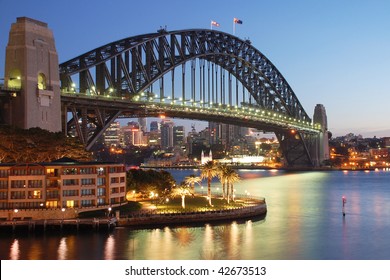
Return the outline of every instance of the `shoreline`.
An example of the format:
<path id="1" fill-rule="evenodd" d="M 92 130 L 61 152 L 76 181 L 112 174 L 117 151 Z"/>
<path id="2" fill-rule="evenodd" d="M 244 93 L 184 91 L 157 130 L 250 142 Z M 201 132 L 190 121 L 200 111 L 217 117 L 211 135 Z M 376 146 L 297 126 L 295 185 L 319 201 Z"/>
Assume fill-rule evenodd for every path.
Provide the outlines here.
<path id="1" fill-rule="evenodd" d="M 178 213 L 169 212 L 152 214 L 136 215 L 126 218 L 120 218 L 118 221 L 118 226 L 141 228 L 151 228 L 172 225 L 182 225 L 215 222 L 224 222 L 247 219 L 265 216 L 267 212 L 267 206 L 265 202 L 258 202 L 257 204 L 234 209 L 209 211 L 193 211 Z"/>
<path id="2" fill-rule="evenodd" d="M 0 221 L 0 228 L 2 232 L 12 233 L 23 232 L 65 232 L 92 231 L 111 230 L 117 227 L 126 227 L 138 229 L 155 228 L 170 226 L 211 223 L 220 222 L 227 222 L 252 219 L 261 219 L 266 216 L 267 210 L 267 205 L 264 199 L 252 199 L 250 204 L 231 209 L 204 210 L 198 209 L 193 209 L 186 211 L 175 211 L 171 209 L 164 211 L 158 212 L 154 210 L 140 210 L 126 216 L 118 216 L 111 218 L 83 218 L 61 219 L 28 219 Z"/>
<path id="3" fill-rule="evenodd" d="M 350 168 L 336 167 L 338 168 L 330 167 L 275 167 L 263 166 L 241 165 L 228 165 L 232 168 L 235 169 L 258 170 L 267 170 L 286 171 L 290 172 L 291 171 L 298 171 L 296 172 L 305 171 L 370 171 L 381 170 L 389 167 L 385 167 L 355 168 Z M 139 169 L 165 169 L 167 170 L 172 169 L 174 170 L 199 169 L 200 166 L 192 165 L 190 166 L 139 166 Z"/>

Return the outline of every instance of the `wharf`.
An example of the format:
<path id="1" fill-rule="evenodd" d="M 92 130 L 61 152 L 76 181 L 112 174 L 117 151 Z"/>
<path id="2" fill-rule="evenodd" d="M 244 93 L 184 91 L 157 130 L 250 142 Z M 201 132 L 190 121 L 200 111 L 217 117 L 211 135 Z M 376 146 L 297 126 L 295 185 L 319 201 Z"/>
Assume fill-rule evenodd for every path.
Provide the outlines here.
<path id="1" fill-rule="evenodd" d="M 28 231 L 55 231 L 62 230 L 66 231 L 85 230 L 109 230 L 114 228 L 117 224 L 117 218 L 103 219 L 94 218 L 90 219 L 56 219 L 34 220 L 22 220 L 4 221 L 0 221 L 0 232 L 8 232 L 10 231 L 15 232 L 19 231 L 23 232 Z"/>

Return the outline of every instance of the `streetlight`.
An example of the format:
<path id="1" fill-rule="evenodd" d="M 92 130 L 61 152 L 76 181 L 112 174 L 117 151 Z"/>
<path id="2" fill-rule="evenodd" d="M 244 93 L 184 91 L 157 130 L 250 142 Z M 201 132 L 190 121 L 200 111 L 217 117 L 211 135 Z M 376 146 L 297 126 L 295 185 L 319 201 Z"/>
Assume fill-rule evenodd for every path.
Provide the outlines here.
<path id="1" fill-rule="evenodd" d="M 62 220 L 64 220 L 65 210 L 67 209 L 63 208 L 61 209 L 62 213 Z"/>
<path id="2" fill-rule="evenodd" d="M 112 209 L 110 206 L 108 209 L 108 217 L 110 217 L 110 213 Z"/>

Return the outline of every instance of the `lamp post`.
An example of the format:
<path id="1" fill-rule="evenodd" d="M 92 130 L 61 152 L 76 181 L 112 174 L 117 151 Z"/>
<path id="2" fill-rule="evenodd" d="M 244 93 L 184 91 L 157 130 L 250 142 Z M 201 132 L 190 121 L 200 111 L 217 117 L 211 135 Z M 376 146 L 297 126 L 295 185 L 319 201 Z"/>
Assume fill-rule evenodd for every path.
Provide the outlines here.
<path id="1" fill-rule="evenodd" d="M 62 213 L 62 222 L 63 222 L 65 214 L 65 210 L 67 209 L 63 208 L 61 209 Z"/>
<path id="2" fill-rule="evenodd" d="M 18 209 L 14 209 L 14 214 L 15 214 L 13 218 L 14 221 L 16 218 L 16 214 L 20 211 Z"/>
<path id="3" fill-rule="evenodd" d="M 112 209 L 110 206 L 108 209 L 108 218 L 110 218 L 110 214 Z"/>

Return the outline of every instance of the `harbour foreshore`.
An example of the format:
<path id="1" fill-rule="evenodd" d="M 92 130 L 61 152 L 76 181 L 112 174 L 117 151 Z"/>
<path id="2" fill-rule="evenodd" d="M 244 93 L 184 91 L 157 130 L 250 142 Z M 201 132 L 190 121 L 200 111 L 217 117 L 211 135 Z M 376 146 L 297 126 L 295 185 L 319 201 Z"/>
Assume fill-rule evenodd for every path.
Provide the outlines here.
<path id="1" fill-rule="evenodd" d="M 265 215 L 267 211 L 267 206 L 265 201 L 261 202 L 260 201 L 244 207 L 231 209 L 208 211 L 199 211 L 177 212 L 161 212 L 163 213 L 143 212 L 135 213 L 131 216 L 126 218 L 122 218 L 118 220 L 118 225 L 121 226 L 140 227 L 151 226 L 157 226 L 179 224 L 200 223 L 209 222 L 224 221 L 240 219 L 245 219 L 257 217 Z"/>
<path id="2" fill-rule="evenodd" d="M 4 220 L 0 221 L 0 229 L 16 231 L 19 230 L 23 231 L 48 230 L 61 230 L 65 229 L 72 230 L 79 230 L 83 229 L 92 230 L 109 229 L 118 226 L 140 228 L 145 228 L 158 227 L 168 225 L 181 225 L 197 223 L 202 223 L 219 222 L 236 220 L 249 219 L 264 216 L 267 212 L 267 205 L 264 199 L 251 199 L 248 203 L 241 207 L 237 207 L 230 209 L 214 209 L 216 210 L 193 209 L 185 211 L 173 211 L 169 210 L 163 211 L 150 210 L 145 208 L 141 210 L 125 216 L 120 216 L 118 212 L 116 217 L 106 218 L 88 218 L 82 219 L 77 218 L 47 219 L 30 219 L 32 218 L 22 219 Z"/>

